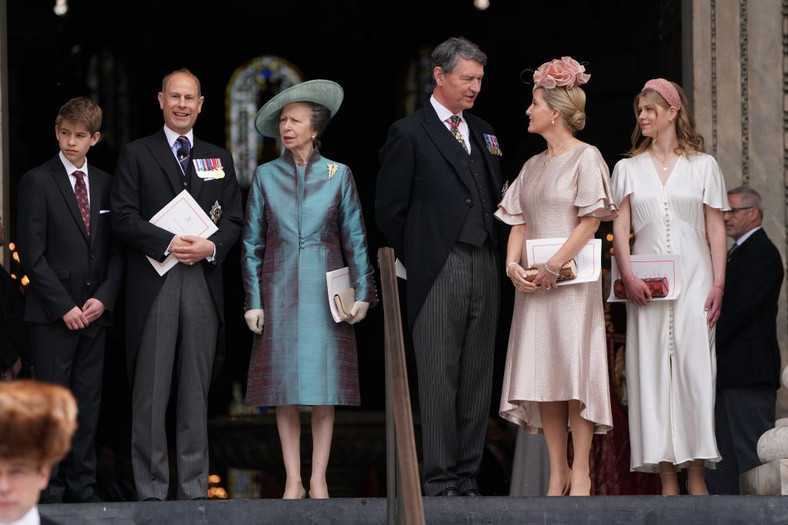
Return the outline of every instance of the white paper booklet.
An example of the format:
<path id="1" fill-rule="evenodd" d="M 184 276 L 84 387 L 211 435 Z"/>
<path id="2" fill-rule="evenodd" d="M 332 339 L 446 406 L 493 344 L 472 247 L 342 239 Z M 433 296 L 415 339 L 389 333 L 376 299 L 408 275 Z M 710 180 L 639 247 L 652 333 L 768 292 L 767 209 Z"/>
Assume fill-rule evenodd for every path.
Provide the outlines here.
<path id="1" fill-rule="evenodd" d="M 598 280 L 601 273 L 601 239 L 590 239 L 586 245 L 574 256 L 578 270 L 577 278 L 571 280 L 558 282 L 559 286 L 591 282 Z M 549 260 L 565 242 L 566 238 L 546 238 L 544 239 L 532 239 L 526 240 L 526 247 L 527 265 L 532 266 Z"/>
<path id="2" fill-rule="evenodd" d="M 328 301 L 333 319 L 338 323 L 342 321 L 337 310 L 334 300 L 334 295 L 337 294 L 343 290 L 350 288 L 349 267 L 344 267 L 333 271 L 326 272 L 327 287 L 328 295 Z"/>
<path id="3" fill-rule="evenodd" d="M 219 229 L 216 225 L 187 191 L 183 190 L 150 219 L 151 223 L 176 235 L 190 235 L 208 238 Z M 160 276 L 165 274 L 179 262 L 171 253 L 162 263 L 148 256 L 150 263 Z"/>
<path id="4" fill-rule="evenodd" d="M 630 258 L 632 270 L 635 276 L 642 279 L 647 278 L 666 277 L 668 281 L 668 294 L 663 298 L 652 297 L 651 301 L 675 300 L 680 294 L 680 288 L 678 276 L 678 261 L 680 256 L 677 254 L 644 254 L 640 255 L 631 255 Z M 616 279 L 620 278 L 618 267 L 614 255 L 611 259 L 611 277 L 610 294 L 608 298 L 608 302 L 626 302 L 625 298 L 620 299 L 614 296 L 614 284 Z"/>

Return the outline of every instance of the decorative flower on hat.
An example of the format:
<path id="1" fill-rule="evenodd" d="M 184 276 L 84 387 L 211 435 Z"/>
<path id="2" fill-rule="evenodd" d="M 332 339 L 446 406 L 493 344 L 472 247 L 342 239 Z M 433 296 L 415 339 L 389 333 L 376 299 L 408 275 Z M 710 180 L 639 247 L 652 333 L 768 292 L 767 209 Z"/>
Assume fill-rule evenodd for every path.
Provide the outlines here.
<path id="1" fill-rule="evenodd" d="M 550 89 L 557 87 L 557 86 L 569 88 L 587 83 L 590 78 L 590 74 L 585 73 L 585 67 L 570 57 L 565 56 L 560 59 L 556 59 L 545 63 L 536 70 L 533 75 L 535 86 Z"/>

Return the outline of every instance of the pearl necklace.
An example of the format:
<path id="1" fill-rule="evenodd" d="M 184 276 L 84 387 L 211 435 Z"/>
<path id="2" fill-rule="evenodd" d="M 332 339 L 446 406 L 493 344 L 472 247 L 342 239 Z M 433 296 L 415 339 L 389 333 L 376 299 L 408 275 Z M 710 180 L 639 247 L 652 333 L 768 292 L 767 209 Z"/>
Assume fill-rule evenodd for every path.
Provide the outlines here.
<path id="1" fill-rule="evenodd" d="M 548 158 L 542 162 L 540 166 L 543 168 L 547 166 L 552 158 L 556 156 L 563 148 L 573 137 L 571 136 L 565 141 L 551 154 L 549 152 L 544 155 Z"/>

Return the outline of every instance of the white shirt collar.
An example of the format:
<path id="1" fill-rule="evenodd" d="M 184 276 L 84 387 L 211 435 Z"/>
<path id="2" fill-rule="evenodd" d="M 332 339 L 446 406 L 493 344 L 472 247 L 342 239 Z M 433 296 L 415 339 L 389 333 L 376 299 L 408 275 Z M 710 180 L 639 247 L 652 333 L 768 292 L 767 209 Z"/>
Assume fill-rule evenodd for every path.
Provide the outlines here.
<path id="1" fill-rule="evenodd" d="M 40 516 L 38 511 L 37 506 L 33 506 L 27 513 L 18 520 L 9 523 L 6 525 L 40 525 Z"/>
<path id="2" fill-rule="evenodd" d="M 168 143 L 171 149 L 172 149 L 176 141 L 181 135 L 170 129 L 165 125 L 164 130 Z M 182 135 L 188 138 L 189 142 L 192 147 L 194 146 L 193 133 L 193 128 L 187 134 Z"/>
<path id="3" fill-rule="evenodd" d="M 754 228 L 745 233 L 736 240 L 734 244 L 736 244 L 740 246 L 753 234 L 758 230 L 762 228 L 762 226 L 758 226 Z"/>
<path id="4" fill-rule="evenodd" d="M 69 176 L 73 176 L 74 171 L 82 171 L 87 179 L 88 176 L 88 163 L 86 157 L 84 163 L 82 167 L 78 168 L 71 163 L 65 156 L 62 152 L 59 152 L 59 157 Z"/>
<path id="5" fill-rule="evenodd" d="M 464 121 L 462 114 L 462 109 L 459 113 L 454 113 L 444 106 L 431 94 L 430 101 L 431 105 L 432 105 L 441 121 L 445 121 L 455 114 L 459 116 Z"/>

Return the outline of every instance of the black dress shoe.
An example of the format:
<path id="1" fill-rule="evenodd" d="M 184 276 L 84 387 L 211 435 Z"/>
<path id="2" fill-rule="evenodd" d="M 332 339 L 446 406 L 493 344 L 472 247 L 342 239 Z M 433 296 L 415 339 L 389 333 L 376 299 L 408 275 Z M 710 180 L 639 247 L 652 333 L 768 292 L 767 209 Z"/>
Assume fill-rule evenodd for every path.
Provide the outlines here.
<path id="1" fill-rule="evenodd" d="M 475 488 L 471 488 L 461 492 L 461 496 L 476 497 L 481 496 L 481 494 Z"/>
<path id="2" fill-rule="evenodd" d="M 437 493 L 436 496 L 441 497 L 454 497 L 459 496 L 459 493 L 455 487 L 451 486 L 450 486 Z"/>
<path id="3" fill-rule="evenodd" d="M 147 502 L 154 501 L 163 501 L 159 498 L 153 497 L 148 497 L 141 501 Z"/>

